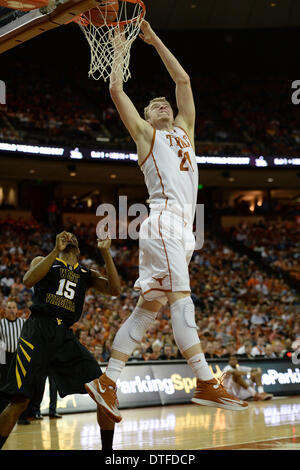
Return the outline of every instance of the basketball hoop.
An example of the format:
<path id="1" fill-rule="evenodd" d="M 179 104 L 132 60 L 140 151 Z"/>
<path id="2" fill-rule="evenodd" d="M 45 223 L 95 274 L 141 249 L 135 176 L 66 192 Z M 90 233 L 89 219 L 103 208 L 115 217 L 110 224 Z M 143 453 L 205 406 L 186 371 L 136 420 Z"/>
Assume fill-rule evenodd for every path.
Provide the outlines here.
<path id="1" fill-rule="evenodd" d="M 141 23 L 145 15 L 145 6 L 142 0 L 104 0 L 96 7 L 88 11 L 83 13 L 72 20 L 78 24 L 83 32 L 90 46 L 91 52 L 91 58 L 89 74 L 96 80 L 103 78 L 105 81 L 110 78 L 113 63 L 119 65 L 123 75 L 123 81 L 126 82 L 131 76 L 129 69 L 130 53 L 131 45 L 139 33 Z M 113 41 L 116 31 L 119 36 L 118 47 L 115 51 Z"/>

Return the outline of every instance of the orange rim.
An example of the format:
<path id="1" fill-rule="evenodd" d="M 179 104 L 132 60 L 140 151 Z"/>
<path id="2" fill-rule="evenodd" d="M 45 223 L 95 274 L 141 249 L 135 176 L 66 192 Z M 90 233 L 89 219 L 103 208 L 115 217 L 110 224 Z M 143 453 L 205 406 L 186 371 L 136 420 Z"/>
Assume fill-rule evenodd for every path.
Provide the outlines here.
<path id="1" fill-rule="evenodd" d="M 132 23 L 145 16 L 146 9 L 145 5 L 142 0 L 123 0 L 121 1 L 134 4 L 138 4 L 140 5 L 142 9 L 141 13 L 137 16 L 128 20 L 125 20 L 118 22 L 119 21 L 107 23 L 104 25 L 109 26 L 122 26 L 127 24 Z M 73 22 L 79 22 L 80 19 L 81 21 L 81 25 L 85 27 L 88 26 L 89 22 L 88 19 L 83 17 L 83 13 L 78 15 L 71 20 L 64 24 L 67 24 Z"/>

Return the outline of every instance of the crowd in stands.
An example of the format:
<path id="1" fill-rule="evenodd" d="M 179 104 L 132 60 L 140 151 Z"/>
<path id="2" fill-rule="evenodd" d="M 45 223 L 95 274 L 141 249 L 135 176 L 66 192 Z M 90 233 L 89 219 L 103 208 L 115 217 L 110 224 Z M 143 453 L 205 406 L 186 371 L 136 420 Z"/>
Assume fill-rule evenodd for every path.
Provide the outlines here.
<path id="1" fill-rule="evenodd" d="M 299 281 L 300 277 L 299 261 L 300 259 L 300 224 L 293 220 L 283 220 L 279 219 L 275 221 L 268 220 L 267 222 L 261 221 L 255 224 L 250 224 L 244 223 L 234 229 L 231 234 L 234 240 L 247 247 L 260 256 L 263 262 L 270 266 L 279 270 L 283 270 L 287 272 L 292 276 Z"/>
<path id="2" fill-rule="evenodd" d="M 7 103 L 6 110 L 0 110 L 0 139 L 5 140 L 68 146 L 80 146 L 91 148 L 118 148 L 135 149 L 134 145 L 118 116 L 110 97 L 107 84 L 97 82 L 87 77 L 86 70 L 79 64 L 73 65 L 71 74 L 61 69 L 45 70 L 45 64 L 32 62 L 30 66 L 30 78 L 25 81 L 23 71 L 29 67 L 29 63 L 18 56 L 11 67 L 5 67 L 3 78 L 7 84 Z M 257 75 L 240 76 L 233 73 L 207 75 L 197 69 L 193 71 L 192 82 L 197 112 L 195 131 L 197 154 L 208 155 L 232 154 L 239 155 L 299 155 L 300 145 L 299 107 L 291 105 L 291 85 L 289 81 L 273 76 L 264 77 Z M 166 96 L 174 106 L 174 97 L 170 92 L 170 79 L 153 68 L 150 75 L 141 71 L 125 84 L 126 91 L 142 115 L 144 106 L 155 96 Z"/>
<path id="3" fill-rule="evenodd" d="M 207 358 L 225 358 L 234 353 L 246 358 L 261 357 L 282 357 L 300 347 L 300 307 L 299 294 L 278 275 L 267 274 L 261 267 L 245 255 L 239 254 L 213 235 L 207 232 L 202 250 L 195 252 L 190 265 L 190 273 L 192 296 L 196 311 L 196 320 L 203 349 Z M 105 296 L 90 288 L 87 292 L 82 317 L 72 328 L 81 342 L 87 346 L 101 363 L 106 361 L 110 354 L 113 339 L 121 323 L 133 311 L 139 294 L 133 290 L 133 285 L 138 275 L 138 242 L 113 240 L 111 251 L 121 279 L 122 291 L 119 297 Z M 9 298 L 17 302 L 20 316 L 29 317 L 32 299 L 32 290 L 25 287 L 22 282 L 23 276 L 33 258 L 38 255 L 46 255 L 52 250 L 56 234 L 50 229 L 39 224 L 34 220 L 27 221 L 7 219 L 0 221 L 0 318 L 4 313 L 4 306 Z M 182 358 L 173 339 L 169 308 L 165 306 L 160 311 L 155 322 L 149 329 L 140 346 L 134 351 L 130 360 L 134 361 Z M 95 226 L 71 223 L 65 228 L 74 232 L 78 237 L 81 250 L 81 258 L 80 263 L 88 268 L 94 268 L 105 274 L 102 258 L 97 250 Z M 266 239 L 274 240 L 265 226 L 264 235 Z M 249 228 L 247 234 L 251 233 Z"/>

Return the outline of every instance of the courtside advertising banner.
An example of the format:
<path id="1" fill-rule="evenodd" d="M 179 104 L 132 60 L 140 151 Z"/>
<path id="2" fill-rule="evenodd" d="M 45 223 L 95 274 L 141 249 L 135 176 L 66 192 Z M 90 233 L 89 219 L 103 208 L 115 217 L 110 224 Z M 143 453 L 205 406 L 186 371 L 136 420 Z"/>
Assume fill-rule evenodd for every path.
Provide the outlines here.
<path id="1" fill-rule="evenodd" d="M 120 409 L 173 404 L 180 404 L 189 403 L 193 395 L 196 381 L 190 368 L 185 361 L 163 361 L 150 363 L 140 362 L 129 362 L 117 383 Z M 240 365 L 262 369 L 262 383 L 266 392 L 272 393 L 276 396 L 300 395 L 300 368 L 289 360 L 279 360 L 240 361 Z M 74 394 L 63 398 L 58 397 L 57 404 L 57 412 L 63 413 L 91 411 L 97 409 L 94 401 L 87 395 Z M 208 362 L 216 378 L 220 378 L 223 369 L 229 362 Z M 47 413 L 49 406 L 49 385 L 47 381 L 41 407 L 42 413 Z M 106 367 L 102 367 L 103 373 Z"/>

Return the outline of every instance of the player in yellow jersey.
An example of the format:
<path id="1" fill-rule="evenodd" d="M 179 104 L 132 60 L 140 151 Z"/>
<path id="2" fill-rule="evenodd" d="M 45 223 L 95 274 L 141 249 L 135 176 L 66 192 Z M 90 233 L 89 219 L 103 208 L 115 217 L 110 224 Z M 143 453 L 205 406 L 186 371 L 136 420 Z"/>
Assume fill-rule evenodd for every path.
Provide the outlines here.
<path id="1" fill-rule="evenodd" d="M 79 256 L 80 252 L 76 236 L 68 232 L 63 232 L 56 237 L 56 243 L 52 251 L 45 257 L 39 256 L 33 259 L 30 266 L 23 279 L 25 286 L 34 289 L 33 302 L 30 308 L 31 314 L 23 327 L 16 352 L 9 370 L 6 384 L 2 388 L 0 392 L 10 399 L 10 403 L 3 411 L 0 416 L 0 448 L 2 447 L 12 430 L 22 412 L 26 409 L 35 391 L 37 382 L 51 374 L 56 384 L 61 397 L 71 394 L 80 393 L 86 393 L 84 383 L 100 376 L 101 369 L 97 361 L 87 349 L 78 341 L 70 327 L 80 318 L 87 288 L 92 287 L 102 293 L 109 295 L 118 295 L 120 291 L 120 283 L 116 269 L 109 251 L 111 239 L 98 241 L 98 247 L 105 261 L 107 277 L 103 277 L 95 270 L 87 269 L 79 264 Z M 103 412 L 103 408 L 98 405 L 97 418 L 101 431 L 102 449 L 112 449 L 114 430 L 114 422 Z"/>

